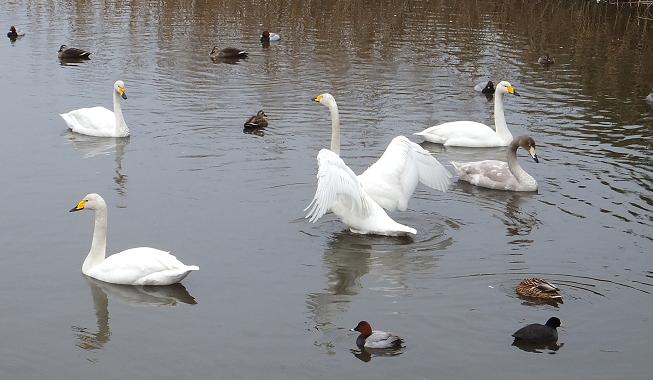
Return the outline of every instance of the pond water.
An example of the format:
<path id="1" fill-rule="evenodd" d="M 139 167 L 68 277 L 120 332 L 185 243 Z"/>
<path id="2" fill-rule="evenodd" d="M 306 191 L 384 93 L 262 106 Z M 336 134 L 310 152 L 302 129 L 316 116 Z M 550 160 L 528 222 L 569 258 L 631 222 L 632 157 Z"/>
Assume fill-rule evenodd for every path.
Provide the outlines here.
<path id="1" fill-rule="evenodd" d="M 2 338 L 0 366 L 4 378 L 200 379 L 425 378 L 546 379 L 551 378 L 650 379 L 653 348 L 652 164 L 653 109 L 644 99 L 653 85 L 653 25 L 639 14 L 592 2 L 452 1 L 382 1 L 377 4 L 351 1 L 48 1 L 6 1 L 0 9 L 0 24 L 7 29 L 13 24 L 27 33 L 15 42 L 2 41 L 3 83 L 1 158 L 0 289 Z M 395 220 L 418 229 L 414 239 L 354 235 L 331 214 L 310 225 L 302 211 L 315 194 L 316 153 L 330 142 L 329 110 L 310 99 L 324 91 L 334 94 L 342 114 L 342 157 L 358 174 L 377 159 L 394 136 L 411 134 L 443 121 L 470 120 L 493 124 L 493 103 L 473 90 L 474 83 L 487 79 L 510 81 L 523 96 L 505 98 L 506 119 L 514 136 L 528 134 L 538 142 L 539 165 L 520 152 L 521 165 L 539 181 L 539 192 L 523 194 L 486 190 L 455 181 L 446 194 L 419 186 L 406 211 L 391 213 Z M 92 214 L 67 212 L 90 191 L 102 194 L 109 206 L 109 253 L 144 245 L 171 251 L 187 264 L 200 265 L 179 287 L 156 289 L 113 286 L 85 278 L 80 269 L 91 242 Z M 132 136 L 126 139 L 91 138 L 70 133 L 58 113 L 95 105 L 111 107 L 110 88 L 117 78 L 125 81 L 128 98 L 121 104 Z M 358 351 L 350 328 L 362 319 L 403 336 L 406 347 L 390 356 Z M 511 333 L 527 323 L 544 322 L 553 315 L 562 319 L 559 345 L 530 352 L 511 345 Z M 535 304 L 518 298 L 513 291 L 520 278 L 545 277 L 561 287 L 564 304 Z M 469 161 L 506 156 L 501 149 L 454 149 L 423 143 L 451 171 L 451 160 Z M 246 48 L 251 57 L 236 64 L 213 63 L 208 55 L 214 45 Z M 56 53 L 61 43 L 90 50 L 91 61 L 69 64 L 59 63 Z M 270 125 L 262 134 L 243 134 L 242 123 L 261 108 L 269 115 Z M 279 43 L 261 47 L 258 36 L 263 27 L 283 35 Z M 538 66 L 536 58 L 547 51 L 557 60 L 551 67 Z"/>

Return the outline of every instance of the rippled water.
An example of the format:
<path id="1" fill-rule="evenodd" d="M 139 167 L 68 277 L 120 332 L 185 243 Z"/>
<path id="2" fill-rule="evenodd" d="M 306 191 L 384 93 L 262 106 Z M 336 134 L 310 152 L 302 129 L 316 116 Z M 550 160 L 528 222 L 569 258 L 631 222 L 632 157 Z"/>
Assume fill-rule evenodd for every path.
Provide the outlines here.
<path id="1" fill-rule="evenodd" d="M 3 342 L 0 352 L 3 377 L 12 378 L 341 378 L 650 378 L 653 301 L 651 159 L 653 108 L 644 101 L 653 83 L 653 33 L 649 22 L 628 11 L 584 2 L 458 1 L 403 2 L 165 1 L 167 2 L 26 1 L 5 3 L 0 10 L 0 26 L 18 25 L 27 35 L 14 43 L 0 42 L 4 99 L 0 106 L 4 134 L 0 142 L 3 178 L 0 247 Z M 405 212 L 393 213 L 395 220 L 418 229 L 416 238 L 391 238 L 353 235 L 332 214 L 310 225 L 302 213 L 315 191 L 316 153 L 330 142 L 328 110 L 309 100 L 327 90 L 337 98 L 343 125 L 342 158 L 358 173 L 376 160 L 394 135 L 414 133 L 439 122 L 468 119 L 492 124 L 492 103 L 471 90 L 475 82 L 508 79 L 523 95 L 505 99 L 506 118 L 513 135 L 530 134 L 538 142 L 539 165 L 520 157 L 523 167 L 540 182 L 538 194 L 520 194 L 486 190 L 456 182 L 446 194 L 419 187 Z M 89 191 L 101 193 L 109 204 L 109 251 L 144 245 L 174 251 L 184 262 L 201 266 L 178 287 L 163 289 L 112 286 L 84 278 L 79 269 L 90 244 L 92 215 L 66 212 Z M 122 109 L 133 136 L 127 139 L 98 139 L 71 134 L 57 114 L 89 105 L 111 106 L 110 88 L 117 78 L 125 80 L 128 97 Z M 406 347 L 393 355 L 379 356 L 358 351 L 348 330 L 363 318 L 405 337 Z M 525 323 L 542 322 L 554 314 L 562 320 L 560 347 L 533 353 L 511 346 L 511 333 Z M 513 287 L 526 276 L 546 277 L 561 287 L 565 302 L 557 305 L 534 304 L 516 297 Z M 453 149 L 425 143 L 441 162 L 505 157 L 501 149 Z M 213 46 L 237 46 L 250 51 L 250 58 L 234 64 L 213 63 L 207 55 Z M 63 44 L 92 50 L 91 61 L 67 65 L 58 62 L 55 51 Z M 260 108 L 270 116 L 270 125 L 261 135 L 243 134 L 242 123 Z M 263 27 L 282 33 L 282 41 L 263 48 L 257 38 Z M 556 57 L 556 64 L 545 69 L 535 62 L 546 50 Z"/>

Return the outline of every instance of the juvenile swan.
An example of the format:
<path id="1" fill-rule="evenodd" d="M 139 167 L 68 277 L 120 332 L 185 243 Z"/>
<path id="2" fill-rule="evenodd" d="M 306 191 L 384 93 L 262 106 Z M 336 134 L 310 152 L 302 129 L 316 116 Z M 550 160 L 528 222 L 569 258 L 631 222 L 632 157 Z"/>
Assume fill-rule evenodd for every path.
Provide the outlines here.
<path id="1" fill-rule="evenodd" d="M 451 161 L 459 176 L 460 180 L 465 181 L 477 186 L 500 190 L 515 191 L 537 191 L 538 188 L 537 181 L 524 170 L 522 169 L 517 160 L 516 151 L 520 147 L 528 151 L 530 155 L 536 163 L 539 162 L 535 150 L 535 142 L 530 136 L 520 136 L 512 140 L 508 148 L 508 162 L 493 160 L 488 160 L 473 162 L 461 163 Z"/>
<path id="2" fill-rule="evenodd" d="M 330 210 L 355 233 L 393 236 L 411 234 L 417 234 L 415 229 L 398 223 L 391 219 L 384 210 L 406 210 L 408 202 L 419 182 L 438 190 L 445 191 L 450 183 L 451 174 L 428 152 L 402 135 L 393 139 L 380 159 L 359 176 L 355 175 L 339 156 L 340 150 L 340 128 L 338 108 L 335 100 L 331 94 L 323 93 L 312 100 L 328 107 L 331 114 L 332 126 L 331 149 L 321 149 L 318 155 L 318 181 L 316 193 L 312 201 L 305 210 L 309 210 L 307 217 L 313 223 Z"/>
<path id="3" fill-rule="evenodd" d="M 508 129 L 504 115 L 503 102 L 503 98 L 505 94 L 510 94 L 519 95 L 513 86 L 508 81 L 501 81 L 495 86 L 494 99 L 494 114 L 496 131 L 484 124 L 471 121 L 457 121 L 440 124 L 426 129 L 414 134 L 421 136 L 425 140 L 434 143 L 442 144 L 446 146 L 481 147 L 487 147 L 506 146 L 512 141 L 513 137 Z"/>
<path id="4" fill-rule="evenodd" d="M 199 270 L 199 266 L 188 266 L 179 261 L 176 257 L 167 252 L 147 247 L 132 248 L 112 255 L 106 258 L 107 213 L 107 207 L 103 198 L 97 194 L 88 194 L 69 212 L 73 212 L 87 209 L 95 211 L 95 224 L 91 248 L 82 266 L 82 272 L 88 276 L 108 283 L 128 285 L 168 285 L 180 282 L 192 271 Z"/>
<path id="5" fill-rule="evenodd" d="M 114 112 L 100 106 L 89 108 L 83 108 L 71 111 L 60 115 L 72 131 L 81 134 L 100 137 L 124 137 L 129 136 L 129 130 L 123 117 L 120 102 L 120 97 L 127 99 L 125 88 L 123 81 L 119 80 L 114 83 L 113 90 L 113 98 Z"/>

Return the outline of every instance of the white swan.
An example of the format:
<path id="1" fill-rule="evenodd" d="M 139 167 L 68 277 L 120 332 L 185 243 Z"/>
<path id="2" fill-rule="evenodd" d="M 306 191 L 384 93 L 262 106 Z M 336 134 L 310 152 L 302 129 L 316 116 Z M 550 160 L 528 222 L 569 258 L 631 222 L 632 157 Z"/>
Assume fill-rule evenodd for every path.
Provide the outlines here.
<path id="1" fill-rule="evenodd" d="M 521 136 L 513 139 L 508 148 L 508 162 L 493 160 L 488 160 L 473 162 L 461 163 L 451 161 L 459 176 L 460 180 L 465 181 L 477 186 L 499 190 L 516 191 L 537 191 L 538 187 L 537 181 L 523 169 L 522 169 L 517 160 L 516 153 L 517 149 L 521 147 L 528 151 L 530 155 L 536 163 L 539 162 L 535 150 L 535 142 L 530 136 Z"/>
<path id="2" fill-rule="evenodd" d="M 84 209 L 95 210 L 95 224 L 91 248 L 82 266 L 82 272 L 88 276 L 108 283 L 128 285 L 168 285 L 180 282 L 192 271 L 199 270 L 199 266 L 188 266 L 179 261 L 176 257 L 167 252 L 148 247 L 133 248 L 111 255 L 106 259 L 107 207 L 103 198 L 97 194 L 87 194 L 70 212 L 80 211 Z"/>
<path id="3" fill-rule="evenodd" d="M 434 143 L 442 144 L 446 146 L 483 147 L 507 146 L 512 141 L 513 137 L 506 124 L 503 106 L 503 98 L 505 94 L 510 94 L 519 95 L 513 86 L 508 81 L 501 81 L 495 86 L 494 101 L 494 114 L 496 131 L 484 124 L 471 121 L 457 121 L 440 124 L 413 134 L 422 136 L 425 140 Z"/>
<path id="4" fill-rule="evenodd" d="M 317 156 L 319 169 L 317 174 L 318 182 L 315 196 L 305 211 L 310 209 L 307 216 L 313 223 L 330 210 L 355 233 L 386 235 L 390 236 L 416 234 L 415 229 L 398 223 L 391 219 L 383 209 L 392 210 L 406 210 L 408 201 L 419 182 L 438 190 L 445 191 L 450 183 L 451 174 L 428 152 L 402 135 L 393 139 L 380 159 L 359 176 L 355 175 L 339 156 L 340 148 L 340 128 L 338 108 L 332 95 L 326 93 L 315 97 L 314 101 L 325 105 L 330 109 L 332 125 L 331 149 L 322 149 Z"/>
<path id="5" fill-rule="evenodd" d="M 89 108 L 83 108 L 71 111 L 60 115 L 72 131 L 81 134 L 100 137 L 124 137 L 129 136 L 129 130 L 123 117 L 120 102 L 120 97 L 127 99 L 123 81 L 119 80 L 114 83 L 113 90 L 113 98 L 114 112 L 100 106 Z"/>

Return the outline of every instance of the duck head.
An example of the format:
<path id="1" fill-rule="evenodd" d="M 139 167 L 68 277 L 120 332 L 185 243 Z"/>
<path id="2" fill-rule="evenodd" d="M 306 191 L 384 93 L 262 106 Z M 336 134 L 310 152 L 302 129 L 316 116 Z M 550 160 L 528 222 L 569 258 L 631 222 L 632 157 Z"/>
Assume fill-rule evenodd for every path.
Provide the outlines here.
<path id="1" fill-rule="evenodd" d="M 61 45 L 58 51 L 59 52 L 61 52 L 67 48 L 68 47 L 64 44 L 62 45 Z"/>
<path id="2" fill-rule="evenodd" d="M 123 99 L 127 99 L 124 82 L 121 80 L 119 80 L 114 83 L 114 89 Z"/>
<path id="3" fill-rule="evenodd" d="M 73 212 L 80 211 L 86 209 L 93 210 L 102 209 L 102 208 L 106 209 L 106 204 L 103 198 L 99 195 L 95 193 L 91 193 L 86 195 L 81 201 L 79 201 L 77 205 L 68 212 Z"/>
<path id="4" fill-rule="evenodd" d="M 11 26 L 10 28 L 10 32 L 13 33 L 17 33 L 15 26 Z"/>
<path id="5" fill-rule="evenodd" d="M 366 321 L 360 321 L 356 327 L 352 329 L 349 330 L 351 331 L 355 331 L 359 332 L 362 337 L 366 338 L 372 335 L 372 329 L 370 324 Z"/>

